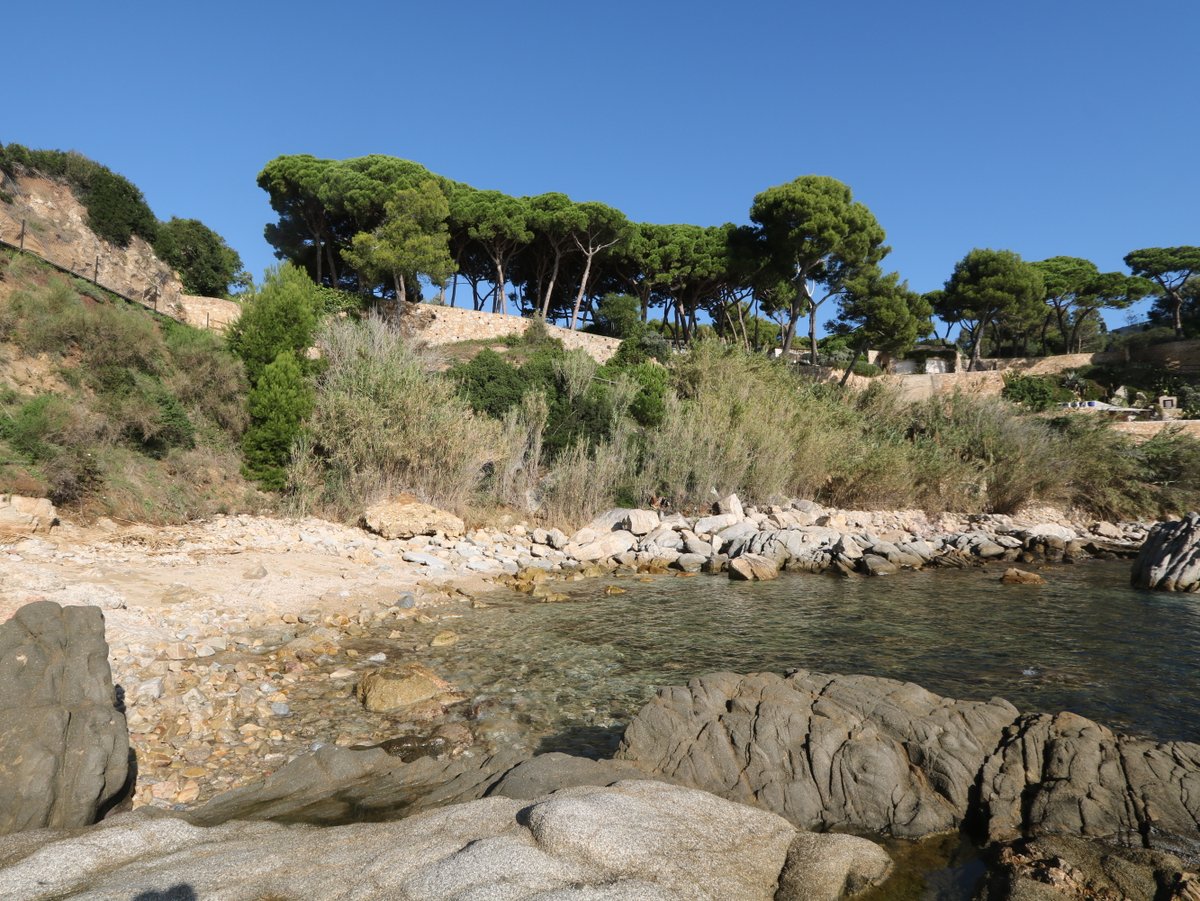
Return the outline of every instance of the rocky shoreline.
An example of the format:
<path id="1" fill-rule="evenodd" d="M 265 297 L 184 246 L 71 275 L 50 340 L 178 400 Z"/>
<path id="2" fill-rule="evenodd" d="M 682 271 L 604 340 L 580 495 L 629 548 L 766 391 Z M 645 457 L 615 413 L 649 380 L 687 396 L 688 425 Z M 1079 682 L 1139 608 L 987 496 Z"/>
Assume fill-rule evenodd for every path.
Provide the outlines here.
<path id="1" fill-rule="evenodd" d="M 422 648 L 454 642 L 454 620 L 485 604 L 489 592 L 512 589 L 548 603 L 564 599 L 560 583 L 620 570 L 662 574 L 721 573 L 743 578 L 737 562 L 754 561 L 749 578 L 772 578 L 779 570 L 877 576 L 908 568 L 979 565 L 986 562 L 1072 562 L 1091 556 L 1133 556 L 1147 533 L 1148 524 L 1073 523 L 1057 511 L 1034 511 L 1031 516 L 930 517 L 918 511 L 878 512 L 826 510 L 802 499 L 785 507 L 745 508 L 733 496 L 720 502 L 714 515 L 692 518 L 643 510 L 612 510 L 572 535 L 522 525 L 466 531 L 436 519 L 435 534 L 396 538 L 312 519 L 291 521 L 233 515 L 173 528 L 117 527 L 112 523 L 87 532 L 69 527 L 10 539 L 0 547 L 7 578 L 0 592 L 0 620 L 27 602 L 44 600 L 101 607 L 105 611 L 113 670 L 137 756 L 138 788 L 132 805 L 181 810 L 262 775 L 321 745 L 360 747 L 387 743 L 419 753 L 460 754 L 474 739 L 459 723 L 443 721 L 447 705 L 460 701 L 452 687 L 418 680 L 424 697 L 388 710 L 345 703 L 365 677 L 419 657 Z M 358 652 L 352 645 L 384 630 L 404 659 Z"/>
<path id="2" fill-rule="evenodd" d="M 733 497 L 719 501 L 711 515 L 692 518 L 646 510 L 611 510 L 572 535 L 525 526 L 469 530 L 444 517 L 409 528 L 368 516 L 372 531 L 322 522 L 231 516 L 175 528 L 38 529 L 0 542 L 0 621 L 36 601 L 102 608 L 121 729 L 128 727 L 131 790 L 120 808 L 136 811 L 104 821 L 119 846 L 186 828 L 160 825 L 155 816 L 181 817 L 202 828 L 241 819 L 333 824 L 414 815 L 439 818 L 439 808 L 506 797 L 522 803 L 495 814 L 494 831 L 451 827 L 438 867 L 462 867 L 456 849 L 465 843 L 512 843 L 549 854 L 562 885 L 622 883 L 629 892 L 594 897 L 685 897 L 667 874 L 639 870 L 574 849 L 564 864 L 561 839 L 517 829 L 563 790 L 582 791 L 587 812 L 631 804 L 649 818 L 681 804 L 699 804 L 715 822 L 737 823 L 743 803 L 773 811 L 780 846 L 750 874 L 728 866 L 734 885 L 793 886 L 778 898 L 803 896 L 806 869 L 827 858 L 843 860 L 823 898 L 877 881 L 887 869 L 864 844 L 852 853 L 805 845 L 807 829 L 881 832 L 911 838 L 969 827 L 993 848 L 993 870 L 1014 885 L 1024 880 L 1095 883 L 1094 874 L 1036 845 L 1062 833 L 1087 839 L 1071 859 L 1092 859 L 1095 840 L 1118 843 L 1101 857 L 1183 897 L 1198 890 L 1186 868 L 1200 861 L 1193 782 L 1200 778 L 1200 747 L 1128 739 L 1075 715 L 1022 715 L 1006 701 L 960 702 L 889 680 L 801 673 L 783 677 L 718 674 L 662 693 L 632 720 L 617 760 L 593 761 L 553 753 L 535 757 L 478 743 L 482 733 L 447 712 L 469 699 L 421 662 L 424 652 L 456 643 L 455 623 L 498 592 L 520 592 L 546 603 L 564 600 L 562 582 L 622 571 L 692 578 L 698 571 L 754 580 L 796 571 L 853 578 L 889 576 L 903 569 L 1077 561 L 1090 557 L 1133 557 L 1151 530 L 1150 524 L 1081 523 L 1049 510 L 1018 517 L 826 510 L 806 501 L 762 509 L 745 508 Z M 213 842 L 281 842 L 296 879 L 308 840 L 239 826 Z M 42 879 L 36 843 L 17 835 L 0 862 L 36 861 L 0 871 L 0 879 Z M 371 841 L 392 842 L 412 831 L 404 820 L 372 833 Z M 395 864 L 418 881 L 429 874 L 402 861 Z M 109 765 L 102 780 L 107 793 L 119 774 Z M 712 794 L 739 804 L 709 810 Z M 135 856 L 126 862 L 141 872 L 154 864 Z M 181 832 L 175 854 L 198 838 Z M 389 650 L 363 650 L 382 636 Z M 265 883 L 248 880 L 246 892 L 261 892 Z M 661 788 L 628 788 L 649 779 Z"/>

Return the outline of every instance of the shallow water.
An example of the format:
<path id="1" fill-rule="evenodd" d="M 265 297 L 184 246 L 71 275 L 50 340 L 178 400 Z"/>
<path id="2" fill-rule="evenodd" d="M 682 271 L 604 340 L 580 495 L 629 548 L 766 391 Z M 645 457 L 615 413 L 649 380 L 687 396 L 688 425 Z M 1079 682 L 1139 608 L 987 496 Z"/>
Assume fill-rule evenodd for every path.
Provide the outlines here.
<path id="1" fill-rule="evenodd" d="M 495 606 L 471 612 L 449 626 L 461 635 L 458 644 L 427 656 L 437 670 L 472 695 L 476 730 L 486 743 L 600 756 L 611 753 L 626 722 L 656 690 L 716 670 L 781 672 L 794 667 L 833 673 L 862 673 L 913 681 L 937 693 L 960 698 L 1005 697 L 1023 711 L 1074 711 L 1120 730 L 1167 740 L 1200 741 L 1200 597 L 1140 591 L 1128 587 L 1128 562 L 1096 562 L 1045 568 L 1045 587 L 1001 585 L 999 567 L 907 573 L 876 579 L 845 579 L 790 573 L 771 583 L 737 583 L 722 577 L 635 577 L 567 583 L 570 602 L 545 604 L 507 593 L 487 599 Z M 627 592 L 607 597 L 604 588 L 615 585 Z"/>

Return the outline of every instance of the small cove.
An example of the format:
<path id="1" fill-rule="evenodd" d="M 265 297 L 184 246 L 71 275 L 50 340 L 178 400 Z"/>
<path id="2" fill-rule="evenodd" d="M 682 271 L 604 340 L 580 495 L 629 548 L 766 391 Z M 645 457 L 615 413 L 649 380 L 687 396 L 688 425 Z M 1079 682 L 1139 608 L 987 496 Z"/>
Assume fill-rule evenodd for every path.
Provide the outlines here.
<path id="1" fill-rule="evenodd" d="M 626 576 L 567 583 L 561 588 L 571 600 L 546 605 L 506 591 L 487 597 L 488 606 L 446 623 L 460 635 L 456 645 L 423 651 L 422 658 L 472 698 L 459 715 L 471 718 L 482 745 L 605 756 L 613 751 L 626 723 L 656 690 L 716 670 L 781 672 L 796 667 L 831 673 L 861 673 L 913 681 L 937 693 L 962 698 L 1005 697 L 1024 712 L 1071 710 L 1116 729 L 1164 740 L 1200 741 L 1200 601 L 1194 596 L 1146 592 L 1128 588 L 1128 562 L 1093 561 L 1044 569 L 1047 586 L 1001 585 L 999 567 L 903 573 L 878 579 L 846 579 L 790 573 L 771 583 L 736 583 L 722 577 Z"/>

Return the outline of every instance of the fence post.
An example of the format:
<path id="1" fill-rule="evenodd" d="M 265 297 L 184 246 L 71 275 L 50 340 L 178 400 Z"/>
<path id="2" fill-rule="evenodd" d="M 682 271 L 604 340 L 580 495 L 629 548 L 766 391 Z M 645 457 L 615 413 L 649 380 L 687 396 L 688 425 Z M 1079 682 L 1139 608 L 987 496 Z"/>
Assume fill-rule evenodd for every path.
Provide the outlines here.
<path id="1" fill-rule="evenodd" d="M 19 240 L 19 248 L 22 253 L 24 250 L 24 245 L 26 230 L 26 220 L 22 218 Z"/>

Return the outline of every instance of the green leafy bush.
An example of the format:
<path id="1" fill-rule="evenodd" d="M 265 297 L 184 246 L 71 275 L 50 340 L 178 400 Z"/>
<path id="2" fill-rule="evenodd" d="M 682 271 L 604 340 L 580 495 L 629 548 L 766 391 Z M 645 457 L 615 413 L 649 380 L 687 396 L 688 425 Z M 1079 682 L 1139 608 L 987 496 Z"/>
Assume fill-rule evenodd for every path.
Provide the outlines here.
<path id="1" fill-rule="evenodd" d="M 485 414 L 497 419 L 502 419 L 509 409 L 516 405 L 527 390 L 545 387 L 540 378 L 535 385 L 528 375 L 524 376 L 501 355 L 495 351 L 485 348 L 469 361 L 456 365 L 449 370 L 448 375 L 458 384 L 460 393 L 469 403 L 476 413 Z"/>
<path id="2" fill-rule="evenodd" d="M 1074 399 L 1069 391 L 1063 391 L 1054 380 L 1044 377 L 1005 373 L 1002 397 L 1011 402 L 1019 404 L 1034 412 L 1046 410 L 1062 401 Z"/>
<path id="3" fill-rule="evenodd" d="M 245 474 L 270 490 L 281 490 L 287 485 L 286 468 L 289 462 L 293 445 L 300 434 L 303 422 L 310 414 L 313 404 L 312 391 L 296 358 L 290 351 L 281 351 L 272 363 L 265 367 L 260 378 L 249 394 L 248 405 L 251 420 L 242 442 L 245 461 Z"/>
<path id="4" fill-rule="evenodd" d="M 283 351 L 291 352 L 303 367 L 307 349 L 311 346 L 320 310 L 323 306 L 323 300 L 316 286 L 303 269 L 289 263 L 268 271 L 262 287 L 251 293 L 243 302 L 241 315 L 229 329 L 227 338 L 230 349 L 243 361 L 251 385 L 255 384 L 265 368 Z"/>
<path id="5" fill-rule="evenodd" d="M 155 254 L 178 272 L 185 288 L 190 294 L 214 297 L 227 297 L 231 287 L 248 287 L 249 275 L 245 272 L 240 256 L 214 231 L 196 219 L 173 218 L 159 226 L 154 244 Z"/>
<path id="6" fill-rule="evenodd" d="M 641 319 L 641 302 L 635 297 L 623 294 L 605 294 L 597 305 L 594 326 L 589 330 L 598 334 L 625 340 L 636 337 L 647 329 Z"/>

